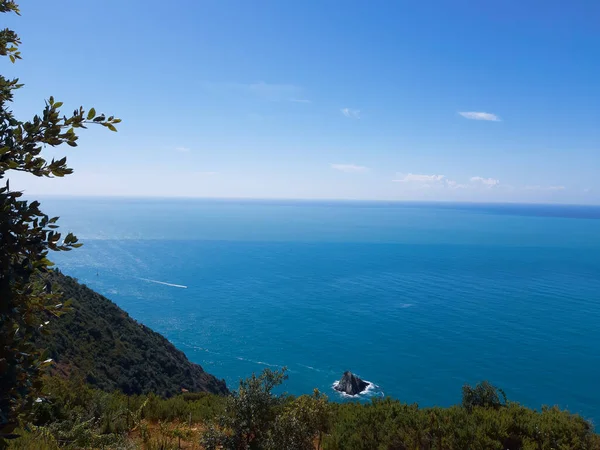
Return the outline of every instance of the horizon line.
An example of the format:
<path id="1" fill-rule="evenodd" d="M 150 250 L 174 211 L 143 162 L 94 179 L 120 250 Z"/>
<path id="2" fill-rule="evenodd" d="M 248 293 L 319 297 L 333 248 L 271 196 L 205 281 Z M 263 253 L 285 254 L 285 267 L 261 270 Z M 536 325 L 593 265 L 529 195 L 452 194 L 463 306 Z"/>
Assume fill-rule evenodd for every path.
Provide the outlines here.
<path id="1" fill-rule="evenodd" d="M 600 207 L 600 203 L 571 203 L 549 202 L 529 202 L 493 201 L 453 200 L 427 200 L 405 199 L 382 199 L 318 198 L 288 197 L 224 197 L 190 196 L 181 195 L 175 196 L 143 195 L 131 195 L 97 194 L 80 195 L 76 194 L 28 194 L 23 191 L 24 197 L 32 196 L 46 198 L 91 199 L 142 200 L 199 200 L 222 201 L 261 201 L 270 202 L 274 201 L 287 202 L 328 202 L 349 203 L 353 202 L 372 203 L 401 203 L 424 204 L 443 204 L 490 205 L 561 206 L 569 206 Z"/>

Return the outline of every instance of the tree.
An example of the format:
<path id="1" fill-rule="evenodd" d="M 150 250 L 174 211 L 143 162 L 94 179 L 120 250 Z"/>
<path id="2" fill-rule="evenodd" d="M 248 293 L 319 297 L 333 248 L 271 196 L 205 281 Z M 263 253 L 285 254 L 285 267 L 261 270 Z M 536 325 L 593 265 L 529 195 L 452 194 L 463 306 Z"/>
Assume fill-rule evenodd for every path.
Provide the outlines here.
<path id="1" fill-rule="evenodd" d="M 81 245 L 72 233 L 63 236 L 56 230 L 58 217 L 51 218 L 42 212 L 39 201 L 22 200 L 22 192 L 11 191 L 7 175 L 12 171 L 25 172 L 38 177 L 62 177 L 72 173 L 65 158 L 48 161 L 41 154 L 46 146 L 55 147 L 65 144 L 76 148 L 78 138 L 76 130 L 90 124 L 103 126 L 113 131 L 120 119 L 99 114 L 92 108 L 87 112 L 81 107 L 68 116 L 61 114 L 62 103 L 49 97 L 41 114 L 28 121 L 18 120 L 9 108 L 15 91 L 23 87 L 17 79 L 8 79 L 0 75 L 0 183 L 6 178 L 5 185 L 0 188 L 0 448 L 6 445 L 7 439 L 15 436 L 11 433 L 30 408 L 40 387 L 39 374 L 51 362 L 42 351 L 38 351 L 32 343 L 32 336 L 44 328 L 48 321 L 61 315 L 68 305 L 61 300 L 60 293 L 42 276 L 53 265 L 48 258 L 49 251 L 68 251 Z M 9 29 L 0 30 L 0 56 L 7 56 L 13 64 L 21 58 L 18 35 Z M 15 13 L 20 15 L 18 5 L 12 0 L 0 0 L 0 13 Z"/>
<path id="2" fill-rule="evenodd" d="M 312 396 L 303 395 L 290 401 L 277 416 L 269 432 L 265 448 L 269 450 L 285 449 L 290 450 L 314 450 L 316 438 L 317 449 L 321 449 L 322 435 L 328 429 L 330 411 L 326 396 L 315 389 Z"/>
<path id="3" fill-rule="evenodd" d="M 503 390 L 494 386 L 487 381 L 483 381 L 475 386 L 474 388 L 468 385 L 464 385 L 462 389 L 462 403 L 463 407 L 470 411 L 475 407 L 493 408 L 497 409 L 507 404 L 507 399 Z"/>
<path id="4" fill-rule="evenodd" d="M 241 380 L 238 391 L 228 398 L 225 414 L 219 418 L 217 422 L 211 425 L 202 437 L 202 445 L 208 450 L 224 449 L 228 450 L 263 449 L 270 429 L 277 415 L 277 408 L 281 406 L 284 400 L 284 396 L 276 396 L 272 394 L 273 389 L 280 384 L 288 377 L 285 375 L 286 367 L 279 371 L 273 371 L 267 368 L 258 377 L 254 374 L 246 380 Z"/>

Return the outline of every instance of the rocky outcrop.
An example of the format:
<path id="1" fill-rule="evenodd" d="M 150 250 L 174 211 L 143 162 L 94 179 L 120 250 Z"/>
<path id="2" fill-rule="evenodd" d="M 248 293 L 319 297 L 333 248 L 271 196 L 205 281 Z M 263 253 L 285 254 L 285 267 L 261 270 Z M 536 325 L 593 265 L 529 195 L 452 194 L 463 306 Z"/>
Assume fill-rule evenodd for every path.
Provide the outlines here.
<path id="1" fill-rule="evenodd" d="M 351 371 L 345 371 L 341 379 L 334 387 L 337 391 L 343 392 L 348 395 L 356 395 L 361 393 L 365 391 L 370 384 L 366 382 L 350 372 Z"/>

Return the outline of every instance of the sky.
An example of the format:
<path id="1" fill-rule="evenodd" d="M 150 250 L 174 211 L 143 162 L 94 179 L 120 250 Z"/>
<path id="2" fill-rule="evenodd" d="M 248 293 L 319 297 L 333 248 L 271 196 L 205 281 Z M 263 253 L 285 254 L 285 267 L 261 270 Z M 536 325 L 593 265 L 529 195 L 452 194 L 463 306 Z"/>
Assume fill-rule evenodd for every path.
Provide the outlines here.
<path id="1" fill-rule="evenodd" d="M 23 60 L 3 68 L 5 75 L 18 77 L 26 85 L 17 95 L 12 109 L 21 120 L 40 112 L 50 94 L 64 103 L 66 112 L 82 105 L 122 118 L 118 134 L 102 129 L 83 130 L 78 148 L 61 147 L 44 151 L 48 157 L 66 156 L 75 173 L 63 179 L 42 180 L 24 174 L 10 175 L 11 187 L 33 194 L 120 196 L 222 197 L 560 203 L 600 204 L 600 1 L 510 0 L 492 2 L 477 0 L 396 1 L 260 0 L 97 1 L 21 1 L 22 16 L 3 17 L 4 23 L 21 34 Z"/>

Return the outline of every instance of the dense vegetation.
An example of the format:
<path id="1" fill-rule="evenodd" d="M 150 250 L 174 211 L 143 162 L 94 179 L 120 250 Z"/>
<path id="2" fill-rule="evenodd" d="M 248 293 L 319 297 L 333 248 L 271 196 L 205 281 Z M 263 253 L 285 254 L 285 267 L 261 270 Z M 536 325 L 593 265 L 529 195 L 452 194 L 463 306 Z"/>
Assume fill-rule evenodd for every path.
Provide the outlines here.
<path id="1" fill-rule="evenodd" d="M 376 401 L 366 406 L 352 404 L 338 405 L 334 408 L 335 418 L 325 448 L 330 449 L 482 449 L 514 450 L 519 449 L 600 449 L 600 437 L 592 432 L 591 425 L 580 417 L 555 408 L 544 408 L 538 412 L 515 403 L 499 409 L 476 406 L 470 411 L 461 406 L 419 409 L 417 405 L 408 405 L 389 398 Z"/>
<path id="2" fill-rule="evenodd" d="M 83 378 L 89 385 L 106 391 L 119 390 L 126 394 L 152 393 L 165 397 L 175 395 L 185 389 L 191 392 L 208 392 L 224 394 L 228 392 L 224 382 L 205 372 L 199 365 L 191 363 L 184 354 L 161 335 L 138 323 L 111 301 L 69 277 L 53 270 L 44 277 L 63 292 L 63 298 L 71 300 L 71 312 L 48 324 L 48 334 L 37 334 L 36 341 L 40 347 L 48 349 L 50 357 L 56 362 L 51 369 L 66 376 Z"/>
<path id="3" fill-rule="evenodd" d="M 18 430 L 22 437 L 11 442 L 11 448 L 25 450 L 54 450 L 60 448 L 81 448 L 208 449 L 310 450 L 319 448 L 329 450 L 379 449 L 400 450 L 528 449 L 533 450 L 567 449 L 600 450 L 600 436 L 595 434 L 590 424 L 577 415 L 553 407 L 536 411 L 512 402 L 493 402 L 499 391 L 486 382 L 464 391 L 462 404 L 446 408 L 421 408 L 389 398 L 379 399 L 367 404 L 330 402 L 319 393 L 297 397 L 274 395 L 271 390 L 285 378 L 283 373 L 266 370 L 259 376 L 254 376 L 241 382 L 238 390 L 231 397 L 205 393 L 181 394 L 164 400 L 152 394 L 129 396 L 116 392 L 108 393 L 92 388 L 87 384 L 56 377 L 48 378 L 45 383 L 45 400 L 35 404 L 34 421 L 27 430 Z M 477 392 L 476 396 L 468 395 L 468 390 Z"/>

